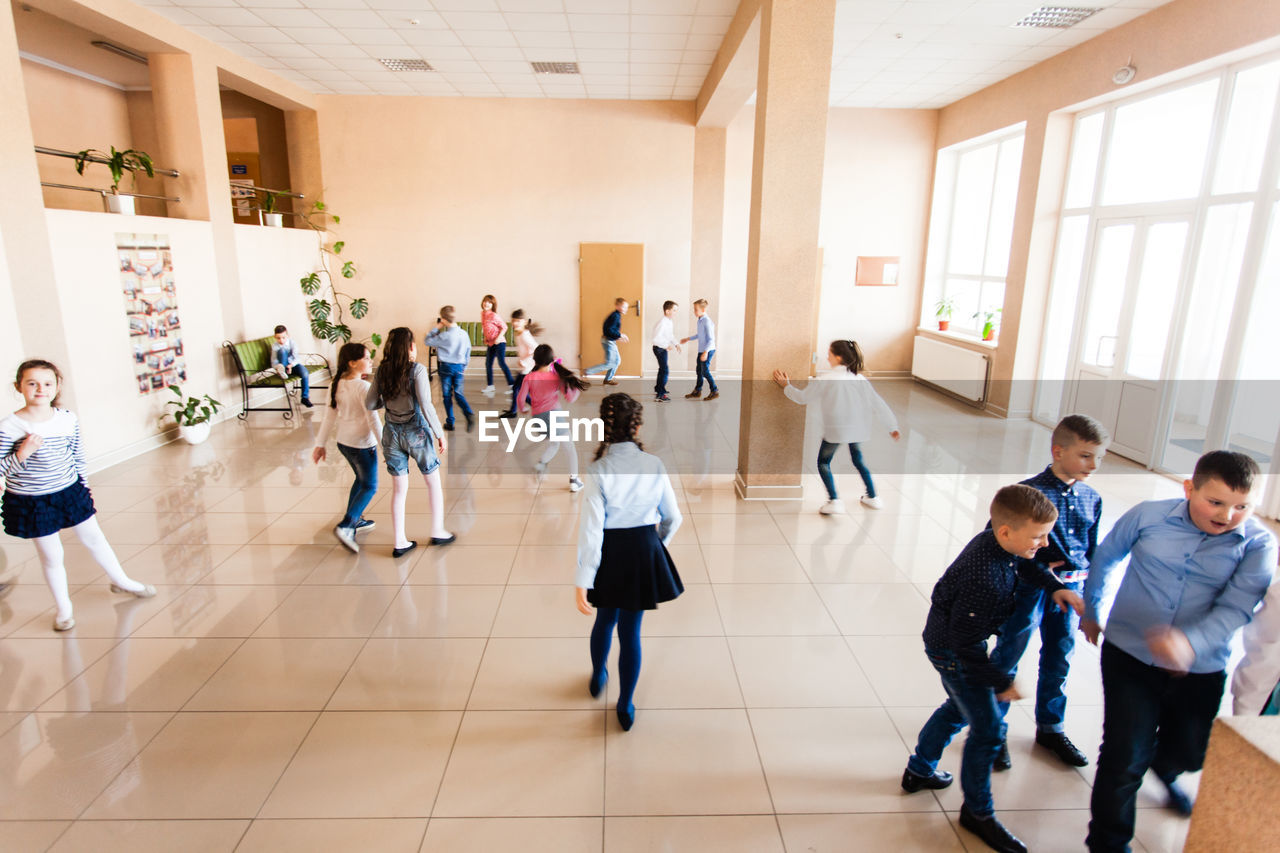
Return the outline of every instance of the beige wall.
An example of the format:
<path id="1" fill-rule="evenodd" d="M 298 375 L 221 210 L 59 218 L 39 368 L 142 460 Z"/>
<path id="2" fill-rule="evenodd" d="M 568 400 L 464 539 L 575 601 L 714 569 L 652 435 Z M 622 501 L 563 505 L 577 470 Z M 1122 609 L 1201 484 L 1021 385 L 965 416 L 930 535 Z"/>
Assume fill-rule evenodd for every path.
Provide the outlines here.
<path id="1" fill-rule="evenodd" d="M 256 139 L 251 147 L 233 147 L 231 136 L 227 138 L 227 151 L 258 151 L 261 185 L 273 189 L 292 190 L 289 166 L 284 114 L 281 110 L 235 91 L 223 90 L 221 94 L 222 114 L 224 119 L 253 118 L 256 122 Z M 281 198 L 278 203 L 281 210 L 290 210 L 290 198 Z M 286 217 L 288 226 L 294 224 L 291 217 Z"/>
<path id="2" fill-rule="evenodd" d="M 458 306 L 460 320 L 478 319 L 480 296 L 492 291 L 504 313 L 521 306 L 546 328 L 545 338 L 570 365 L 578 363 L 578 243 L 583 242 L 637 242 L 645 244 L 646 286 L 642 305 L 646 339 L 665 298 L 681 299 L 689 290 L 694 135 L 692 102 L 517 100 L 320 96 L 320 136 L 328 206 L 343 218 L 336 230 L 362 274 L 345 287 L 372 300 L 371 314 L 355 326 L 361 334 L 406 323 L 421 337 L 445 303 Z M 589 365 L 599 360 L 600 352 L 586 353 Z"/>

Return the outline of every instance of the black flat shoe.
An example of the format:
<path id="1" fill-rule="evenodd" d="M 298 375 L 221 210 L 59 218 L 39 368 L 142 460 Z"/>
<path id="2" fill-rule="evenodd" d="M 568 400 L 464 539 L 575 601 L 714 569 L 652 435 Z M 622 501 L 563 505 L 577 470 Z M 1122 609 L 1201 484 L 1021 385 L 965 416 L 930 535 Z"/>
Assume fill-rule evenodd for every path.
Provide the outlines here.
<path id="1" fill-rule="evenodd" d="M 1087 766 L 1089 762 L 1086 756 L 1062 732 L 1049 732 L 1037 731 L 1035 738 L 1035 743 L 1051 751 L 1064 763 L 1070 766 L 1077 767 Z"/>
<path id="2" fill-rule="evenodd" d="M 608 674 L 607 670 L 602 670 L 598 677 L 594 676 L 589 680 L 589 692 L 592 698 L 598 698 L 608 680 Z"/>
<path id="3" fill-rule="evenodd" d="M 444 431 L 454 431 L 455 428 L 453 422 L 446 422 L 443 426 Z"/>
<path id="4" fill-rule="evenodd" d="M 625 731 L 630 731 L 634 724 L 635 718 L 635 709 L 632 705 L 628 710 L 618 706 L 616 713 L 621 727 Z"/>
<path id="5" fill-rule="evenodd" d="M 418 544 L 416 541 L 411 540 L 409 545 L 403 548 L 393 548 L 393 558 L 398 558 L 414 550 Z"/>
<path id="6" fill-rule="evenodd" d="M 475 425 L 476 421 L 475 417 L 471 415 L 466 415 L 466 430 L 468 433 L 473 432 Z"/>
<path id="7" fill-rule="evenodd" d="M 971 813 L 966 806 L 962 806 L 959 821 L 962 827 L 975 835 L 992 849 L 1002 853 L 1027 853 L 1027 848 L 1019 839 L 1007 830 L 994 815 L 984 819 L 978 818 Z"/>
<path id="8" fill-rule="evenodd" d="M 498 416 L 501 418 L 510 419 L 518 417 L 516 411 L 512 410 L 508 410 L 503 412 Z"/>
<path id="9" fill-rule="evenodd" d="M 993 763 L 993 770 L 999 772 L 1006 771 L 1010 769 L 1012 765 L 1011 758 L 1006 740 L 1001 743 L 1000 749 Z"/>
<path id="10" fill-rule="evenodd" d="M 939 790 L 950 786 L 953 782 L 953 775 L 945 771 L 936 771 L 930 776 L 923 776 L 913 773 L 909 769 L 904 771 L 901 783 L 901 787 L 908 793 L 914 793 L 924 789 Z"/>
<path id="11" fill-rule="evenodd" d="M 457 538 L 456 534 L 452 534 L 447 537 L 432 537 L 430 540 L 430 545 L 437 546 L 447 545 L 453 543 Z"/>

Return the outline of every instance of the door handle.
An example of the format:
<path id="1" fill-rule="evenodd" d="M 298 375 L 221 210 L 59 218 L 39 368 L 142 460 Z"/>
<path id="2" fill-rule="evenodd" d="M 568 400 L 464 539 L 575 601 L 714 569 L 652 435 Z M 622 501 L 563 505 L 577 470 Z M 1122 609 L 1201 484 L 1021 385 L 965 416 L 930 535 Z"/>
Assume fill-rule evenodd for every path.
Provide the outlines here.
<path id="1" fill-rule="evenodd" d="M 1118 341 L 1118 336 L 1114 335 L 1107 335 L 1099 337 L 1095 353 L 1095 365 L 1102 367 L 1113 367 L 1115 363 L 1115 355 L 1114 342 L 1111 354 L 1113 354 L 1109 363 L 1104 365 L 1101 361 L 1101 353 L 1103 342 L 1109 340 L 1113 342 Z"/>

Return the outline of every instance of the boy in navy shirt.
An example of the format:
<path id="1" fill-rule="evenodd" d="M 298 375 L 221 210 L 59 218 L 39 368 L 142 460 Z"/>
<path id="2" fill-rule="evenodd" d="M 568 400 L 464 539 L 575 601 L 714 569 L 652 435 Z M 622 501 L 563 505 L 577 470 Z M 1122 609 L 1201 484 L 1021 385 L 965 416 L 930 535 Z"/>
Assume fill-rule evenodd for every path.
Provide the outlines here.
<path id="1" fill-rule="evenodd" d="M 608 315 L 602 325 L 602 336 L 601 341 L 605 359 L 603 363 L 588 368 L 583 371 L 584 377 L 600 371 L 605 371 L 604 385 L 617 385 L 614 375 L 621 362 L 621 358 L 618 348 L 618 342 L 629 343 L 629 337 L 621 331 L 622 317 L 629 311 L 629 302 L 621 297 L 615 300 L 615 310 Z"/>
<path id="2" fill-rule="evenodd" d="M 1053 504 L 1059 514 L 1046 547 L 1037 554 L 1034 562 L 1053 571 L 1068 590 L 1081 593 L 1097 543 L 1102 509 L 1101 496 L 1084 482 L 1096 469 L 1105 454 L 1109 436 L 1101 424 L 1089 416 L 1073 414 L 1062 419 L 1053 432 L 1051 440 L 1052 464 L 1038 475 L 1022 482 L 1041 491 Z M 1064 690 L 1079 621 L 1074 610 L 1064 611 L 1047 604 L 1045 591 L 1039 585 L 1018 581 L 1014 611 L 1001 630 L 990 661 L 1014 677 L 1031 635 L 1038 625 L 1041 637 L 1035 711 L 1037 728 L 1035 743 L 1051 751 L 1066 764 L 1079 767 L 1087 765 L 1089 760 L 1064 734 L 1066 698 Z M 993 769 L 1006 770 L 1011 764 L 1007 743 L 1002 744 Z M 1009 703 L 1000 703 L 1001 719 L 1008 713 Z"/>
<path id="3" fill-rule="evenodd" d="M 1058 514 L 1053 505 L 1038 489 L 1020 484 L 1001 488 L 990 503 L 991 526 L 974 537 L 935 585 L 923 637 L 926 655 L 939 674 L 948 698 L 933 714 L 919 733 L 917 745 L 902 776 L 901 787 L 908 792 L 945 788 L 953 782 L 951 774 L 936 769 L 944 748 L 966 724 L 971 728 L 963 752 L 960 776 L 964 797 L 959 823 L 992 848 L 1003 853 L 1025 853 L 1026 848 L 995 816 L 990 787 L 991 767 L 1003 740 L 1005 727 L 997 704 L 1021 698 L 1010 673 L 988 660 L 986 640 L 1006 622 L 1014 607 L 1016 582 L 1020 577 L 1047 590 L 1058 607 L 1082 610 L 1081 596 L 1067 589 L 1048 568 L 1030 561 L 1047 543 Z"/>

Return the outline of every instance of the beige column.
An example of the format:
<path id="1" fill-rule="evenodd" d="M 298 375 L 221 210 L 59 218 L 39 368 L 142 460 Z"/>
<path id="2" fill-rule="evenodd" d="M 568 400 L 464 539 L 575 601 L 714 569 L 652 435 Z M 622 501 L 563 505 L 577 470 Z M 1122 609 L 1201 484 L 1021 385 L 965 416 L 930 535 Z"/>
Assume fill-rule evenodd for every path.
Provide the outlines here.
<path id="1" fill-rule="evenodd" d="M 247 335 L 260 336 L 263 332 L 247 320 L 239 277 L 217 67 L 207 60 L 180 53 L 153 53 L 149 57 L 157 137 L 159 141 L 158 163 L 179 170 L 180 178 L 166 178 L 166 194 L 181 198 L 180 202 L 168 204 L 170 217 L 210 221 L 225 335 L 232 340 L 243 340 Z"/>
<path id="2" fill-rule="evenodd" d="M 706 297 L 718 312 L 722 303 L 720 291 L 724 233 L 725 174 L 727 130 L 722 127 L 697 127 L 695 133 L 691 270 L 689 304 L 683 307 L 684 313 L 680 323 L 693 327 L 691 301 Z"/>
<path id="3" fill-rule="evenodd" d="M 772 370 L 782 368 L 795 377 L 807 376 L 816 299 L 819 226 L 836 0 L 763 0 L 761 26 L 748 257 L 741 416 L 736 484 L 739 495 L 746 498 L 799 498 L 803 458 L 804 408 L 790 404 L 769 381 Z"/>
<path id="4" fill-rule="evenodd" d="M 294 191 L 303 194 L 306 199 L 295 208 L 300 211 L 310 209 L 315 200 L 321 200 L 323 188 L 320 153 L 320 141 L 317 111 L 309 109 L 284 110 L 290 180 Z"/>

